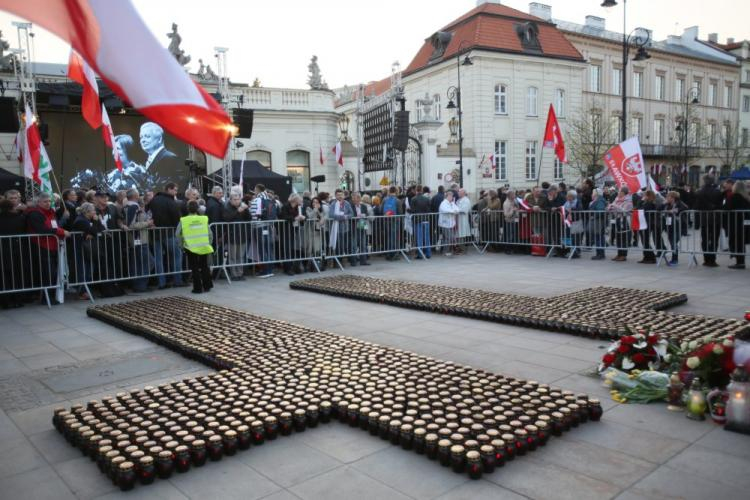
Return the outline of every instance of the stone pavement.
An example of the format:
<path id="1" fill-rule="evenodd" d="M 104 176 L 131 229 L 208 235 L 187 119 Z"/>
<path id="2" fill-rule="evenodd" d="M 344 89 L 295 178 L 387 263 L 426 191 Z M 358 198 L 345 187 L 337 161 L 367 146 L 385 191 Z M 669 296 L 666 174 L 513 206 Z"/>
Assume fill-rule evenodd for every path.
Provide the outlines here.
<path id="1" fill-rule="evenodd" d="M 585 426 L 550 442 L 545 450 L 511 463 L 478 481 L 445 471 L 439 465 L 358 430 L 336 423 L 253 448 L 235 457 L 122 494 L 51 427 L 51 414 L 54 406 L 86 402 L 109 394 L 210 372 L 207 368 L 160 347 L 85 316 L 86 302 L 73 302 L 50 309 L 38 305 L 0 313 L 0 497 L 38 499 L 95 498 L 243 498 L 247 499 L 514 498 L 564 499 L 609 498 L 746 498 L 750 482 L 750 437 L 726 432 L 709 422 L 696 422 L 666 410 L 665 405 L 618 405 L 608 399 L 608 392 L 591 373 L 607 343 L 601 341 L 289 290 L 286 275 L 266 280 L 250 280 L 229 286 L 222 282 L 202 300 L 512 375 L 552 383 L 563 388 L 599 395 L 606 410 L 602 422 Z M 595 285 L 635 287 L 688 293 L 688 303 L 672 310 L 737 318 L 750 308 L 750 274 L 722 269 L 663 268 L 627 263 L 576 261 L 487 254 L 481 257 L 472 251 L 468 256 L 390 263 L 376 259 L 372 267 L 352 269 L 360 274 L 544 296 L 564 293 Z"/>

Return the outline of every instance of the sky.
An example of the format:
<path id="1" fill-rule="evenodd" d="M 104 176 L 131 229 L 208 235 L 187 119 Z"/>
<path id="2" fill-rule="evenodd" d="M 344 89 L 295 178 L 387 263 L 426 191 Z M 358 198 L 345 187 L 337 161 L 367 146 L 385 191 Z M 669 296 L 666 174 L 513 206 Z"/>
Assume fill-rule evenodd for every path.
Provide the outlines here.
<path id="1" fill-rule="evenodd" d="M 476 0 L 380 0 L 376 2 L 357 0 L 327 0 L 316 2 L 305 0 L 261 1 L 219 0 L 132 0 L 148 26 L 166 48 L 171 22 L 177 22 L 183 40 L 182 47 L 192 58 L 189 68 L 197 72 L 199 57 L 215 70 L 214 47 L 229 47 L 227 63 L 230 79 L 235 82 L 252 83 L 256 76 L 265 87 L 306 88 L 307 68 L 312 54 L 317 55 L 323 78 L 332 88 L 380 79 L 389 75 L 394 61 L 399 61 L 403 69 L 407 66 L 427 37 L 476 6 Z M 657 40 L 681 33 L 684 28 L 699 25 L 701 40 L 715 31 L 722 43 L 727 37 L 750 40 L 750 0 L 714 0 L 709 3 L 704 0 L 630 0 L 627 4 L 628 31 L 638 26 L 652 29 Z M 588 14 L 605 17 L 608 29 L 622 30 L 623 2 L 609 11 L 600 7 L 601 0 L 547 0 L 541 2 L 551 6 L 553 18 L 582 23 Z M 35 61 L 67 63 L 69 48 L 65 43 L 39 27 L 35 27 Z M 16 30 L 10 23 L 20 17 L 0 12 L 0 29 L 13 48 L 18 46 Z M 503 4 L 528 13 L 528 2 L 524 0 L 502 0 Z"/>

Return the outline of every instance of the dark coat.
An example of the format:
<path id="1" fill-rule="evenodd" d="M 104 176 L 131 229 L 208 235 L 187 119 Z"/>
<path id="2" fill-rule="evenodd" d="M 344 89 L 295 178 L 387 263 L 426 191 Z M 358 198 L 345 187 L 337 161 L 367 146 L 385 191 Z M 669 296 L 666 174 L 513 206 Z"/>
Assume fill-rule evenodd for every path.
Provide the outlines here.
<path id="1" fill-rule="evenodd" d="M 746 212 L 750 210 L 750 202 L 744 197 L 740 195 L 734 194 L 729 200 L 726 207 L 730 212 L 738 212 L 728 214 L 728 236 L 730 249 L 735 254 L 743 254 L 745 250 L 745 246 L 750 243 L 750 225 L 745 225 L 746 222 L 750 220 L 750 213 Z M 745 211 L 743 213 L 738 211 Z"/>
<path id="2" fill-rule="evenodd" d="M 431 209 L 431 200 L 428 195 L 424 194 L 419 195 L 414 197 L 410 202 L 410 209 L 411 213 L 415 214 L 419 214 L 430 213 Z"/>
<path id="3" fill-rule="evenodd" d="M 444 199 L 445 198 L 444 193 L 438 192 L 432 198 L 430 204 L 430 212 L 433 213 L 437 213 L 439 212 L 439 208 L 441 204 Z"/>
<path id="4" fill-rule="evenodd" d="M 209 223 L 217 223 L 223 221 L 223 212 L 224 208 L 223 203 L 218 200 L 215 197 L 209 196 L 206 202 L 206 211 L 205 215 L 209 218 Z"/>
<path id="5" fill-rule="evenodd" d="M 181 204 L 170 195 L 159 191 L 154 197 L 149 204 L 147 208 L 151 211 L 155 227 L 167 227 L 176 228 L 180 221 L 182 214 L 182 209 Z"/>

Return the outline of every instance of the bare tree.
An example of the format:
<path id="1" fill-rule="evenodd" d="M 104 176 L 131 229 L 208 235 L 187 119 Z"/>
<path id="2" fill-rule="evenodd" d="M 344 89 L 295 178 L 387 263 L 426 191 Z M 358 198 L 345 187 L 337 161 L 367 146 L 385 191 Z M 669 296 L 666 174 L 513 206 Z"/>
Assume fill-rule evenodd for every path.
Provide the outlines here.
<path id="1" fill-rule="evenodd" d="M 703 157 L 705 152 L 704 145 L 708 144 L 710 140 L 701 126 L 699 121 L 699 117 L 695 106 L 685 105 L 684 112 L 673 119 L 672 126 L 674 133 L 670 140 L 671 144 L 671 155 L 678 165 L 689 167 L 693 161 Z"/>
<path id="2" fill-rule="evenodd" d="M 594 105 L 581 111 L 567 122 L 566 139 L 568 154 L 569 166 L 583 178 L 591 178 L 601 171 L 603 167 L 602 157 L 616 142 L 616 128 L 611 120 L 605 119 L 602 110 Z"/>
<path id="3" fill-rule="evenodd" d="M 722 168 L 727 171 L 730 172 L 738 168 L 750 159 L 750 149 L 747 144 L 742 145 L 739 124 L 736 122 L 725 122 L 719 129 L 716 137 L 708 140 L 710 155 L 718 159 Z"/>

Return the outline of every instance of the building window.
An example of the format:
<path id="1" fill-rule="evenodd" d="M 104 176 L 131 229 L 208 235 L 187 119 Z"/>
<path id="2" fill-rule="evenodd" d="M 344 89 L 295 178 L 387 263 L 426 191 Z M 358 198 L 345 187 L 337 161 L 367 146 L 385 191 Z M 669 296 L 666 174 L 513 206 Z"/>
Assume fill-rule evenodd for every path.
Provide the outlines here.
<path id="1" fill-rule="evenodd" d="M 702 99 L 702 82 L 703 81 L 695 79 L 692 87 L 694 95 L 700 103 Z"/>
<path id="2" fill-rule="evenodd" d="M 746 95 L 744 96 L 743 97 L 743 102 L 742 111 L 745 112 L 750 112 L 750 95 Z"/>
<path id="3" fill-rule="evenodd" d="M 259 162 L 264 167 L 269 170 L 272 170 L 272 165 L 271 160 L 272 156 L 270 152 L 262 150 L 255 150 L 251 151 L 247 151 L 245 156 L 246 160 L 255 160 Z"/>
<path id="4" fill-rule="evenodd" d="M 564 164 L 556 157 L 554 159 L 554 164 L 553 169 L 554 179 L 559 180 L 563 179 L 564 178 L 563 167 Z"/>
<path id="5" fill-rule="evenodd" d="M 441 100 L 440 102 L 441 95 L 439 94 L 434 94 L 432 98 L 433 100 L 433 109 L 434 119 L 437 121 L 441 120 L 441 114 L 442 116 L 441 107 Z"/>
<path id="6" fill-rule="evenodd" d="M 310 190 L 310 153 L 300 150 L 293 150 L 288 152 L 286 156 L 287 162 L 287 175 L 291 177 L 292 181 L 292 187 L 299 193 Z"/>
<path id="7" fill-rule="evenodd" d="M 745 70 L 745 81 L 746 83 L 750 83 L 750 70 Z"/>
<path id="8" fill-rule="evenodd" d="M 537 116 L 537 99 L 538 91 L 536 87 L 528 87 L 527 92 L 527 116 Z"/>
<path id="9" fill-rule="evenodd" d="M 717 85 L 715 82 L 711 82 L 709 86 L 708 93 L 708 104 L 712 106 L 716 106 L 717 104 Z"/>
<path id="10" fill-rule="evenodd" d="M 677 78 L 675 88 L 675 101 L 682 101 L 682 100 L 684 96 L 685 86 L 685 82 L 684 78 Z"/>
<path id="11" fill-rule="evenodd" d="M 643 97 L 643 86 L 642 88 L 643 80 L 643 72 L 633 72 L 633 83 L 632 96 L 638 98 Z"/>
<path id="12" fill-rule="evenodd" d="M 730 126 L 726 123 L 722 125 L 722 134 L 721 139 L 720 137 L 721 142 L 720 146 L 723 148 L 728 148 L 731 140 L 731 135 Z"/>
<path id="13" fill-rule="evenodd" d="M 495 141 L 494 165 L 495 171 L 495 180 L 507 181 L 507 141 Z"/>
<path id="14" fill-rule="evenodd" d="M 610 115 L 609 131 L 608 129 L 610 142 L 615 143 L 620 142 L 621 123 L 619 115 Z M 608 139 L 602 136 L 600 141 L 605 141 Z"/>
<path id="15" fill-rule="evenodd" d="M 664 127 L 665 123 L 663 119 L 655 119 L 654 121 L 653 144 L 660 145 L 664 144 Z"/>
<path id="16" fill-rule="evenodd" d="M 741 138 L 741 143 L 742 147 L 748 147 L 750 144 L 750 131 L 747 127 L 742 129 Z"/>
<path id="17" fill-rule="evenodd" d="M 630 137 L 637 137 L 640 142 L 642 137 L 642 132 L 643 118 L 641 117 L 634 117 L 631 122 L 631 126 Z"/>
<path id="18" fill-rule="evenodd" d="M 733 86 L 731 85 L 726 85 L 725 89 L 724 98 L 724 107 L 726 108 L 730 108 L 732 107 L 733 99 Z"/>
<path id="19" fill-rule="evenodd" d="M 656 75 L 655 80 L 655 94 L 654 96 L 656 100 L 665 100 L 665 79 L 664 75 Z"/>
<path id="20" fill-rule="evenodd" d="M 555 89 L 555 111 L 557 117 L 565 117 L 565 91 L 562 89 Z"/>
<path id="21" fill-rule="evenodd" d="M 612 93 L 615 95 L 622 95 L 622 69 L 614 68 L 612 75 Z"/>
<path id="22" fill-rule="evenodd" d="M 709 123 L 707 126 L 707 138 L 708 146 L 713 148 L 716 144 L 716 124 L 714 123 Z"/>
<path id="23" fill-rule="evenodd" d="M 536 155 L 537 147 L 537 141 L 526 141 L 525 158 L 525 172 L 526 180 L 536 180 L 537 164 L 537 159 Z"/>
<path id="24" fill-rule="evenodd" d="M 689 127 L 688 140 L 688 146 L 698 146 L 699 130 L 699 122 L 692 122 Z"/>
<path id="25" fill-rule="evenodd" d="M 502 84 L 496 84 L 495 87 L 494 99 L 495 105 L 495 114 L 507 115 L 507 89 L 506 85 Z"/>
<path id="26" fill-rule="evenodd" d="M 590 65 L 590 91 L 595 93 L 601 92 L 601 65 Z"/>

